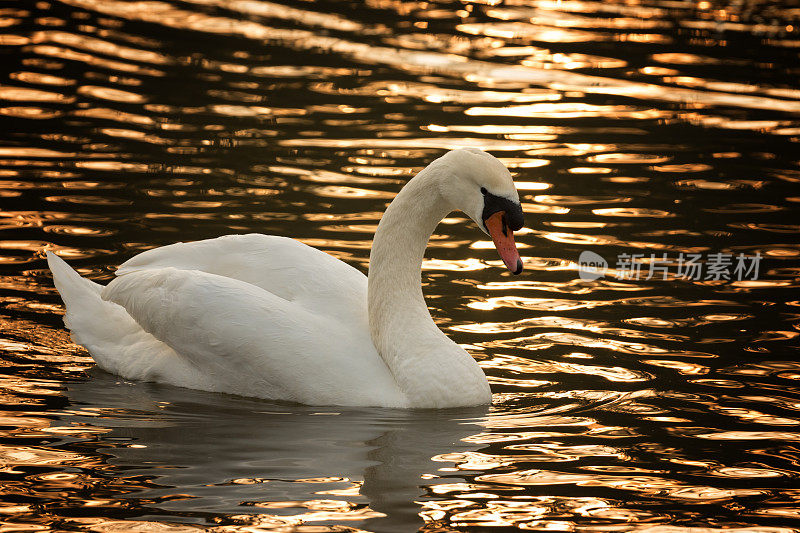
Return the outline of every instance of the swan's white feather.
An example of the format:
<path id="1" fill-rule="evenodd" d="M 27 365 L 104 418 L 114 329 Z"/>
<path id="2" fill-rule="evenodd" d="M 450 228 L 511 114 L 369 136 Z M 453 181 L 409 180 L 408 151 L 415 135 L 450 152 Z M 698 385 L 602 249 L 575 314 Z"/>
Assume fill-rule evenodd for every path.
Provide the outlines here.
<path id="1" fill-rule="evenodd" d="M 56 286 L 66 305 L 65 324 L 70 331 L 73 341 L 87 349 L 101 368 L 128 379 L 149 381 L 172 382 L 177 385 L 190 387 L 198 383 L 199 387 L 210 391 L 211 382 L 207 376 L 168 346 L 143 330 L 131 316 L 119 305 L 101 299 L 102 286 L 82 277 L 53 252 L 47 252 L 47 258 Z M 168 381 L 168 377 L 175 377 L 175 381 Z"/>
<path id="2" fill-rule="evenodd" d="M 197 388 L 238 393 L 243 395 L 313 404 L 406 406 L 406 402 L 384 362 L 373 346 L 367 332 L 329 315 L 306 307 L 297 301 L 291 301 L 244 281 L 205 272 L 168 267 L 157 269 L 145 269 L 120 276 L 102 290 L 102 297 L 123 307 L 144 330 L 183 356 L 213 380 L 213 387 L 193 386 Z"/>
<path id="3" fill-rule="evenodd" d="M 54 253 L 47 256 L 57 287 L 68 308 L 64 320 L 75 342 L 87 348 L 101 368 L 128 379 L 161 382 L 203 390 L 321 405 L 376 405 L 404 408 L 408 403 L 369 337 L 366 313 L 366 276 L 336 258 L 291 239 L 260 235 L 235 235 L 191 243 L 180 243 L 145 252 L 129 260 L 117 271 L 121 275 L 105 288 L 81 277 Z"/>
<path id="4" fill-rule="evenodd" d="M 133 257 L 121 265 L 117 271 L 118 276 L 149 269 L 170 267 L 189 270 L 197 270 L 247 282 L 282 298 L 297 303 L 306 308 L 337 317 L 348 323 L 360 323 L 367 329 L 368 319 L 366 307 L 367 295 L 367 277 L 354 268 L 326 253 L 290 238 L 259 234 L 233 235 L 186 243 L 177 243 L 146 251 Z"/>

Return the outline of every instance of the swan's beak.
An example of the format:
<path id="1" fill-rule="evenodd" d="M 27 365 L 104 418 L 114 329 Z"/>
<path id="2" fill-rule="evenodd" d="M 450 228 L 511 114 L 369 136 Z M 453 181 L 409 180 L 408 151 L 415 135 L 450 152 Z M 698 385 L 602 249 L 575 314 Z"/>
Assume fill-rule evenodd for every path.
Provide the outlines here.
<path id="1" fill-rule="evenodd" d="M 506 266 L 513 274 L 517 275 L 521 273 L 523 269 L 523 265 L 518 251 L 515 244 L 512 228 L 508 224 L 507 216 L 505 211 L 498 211 L 493 214 L 484 220 L 484 224 L 488 230 L 498 251 L 501 258 Z"/>

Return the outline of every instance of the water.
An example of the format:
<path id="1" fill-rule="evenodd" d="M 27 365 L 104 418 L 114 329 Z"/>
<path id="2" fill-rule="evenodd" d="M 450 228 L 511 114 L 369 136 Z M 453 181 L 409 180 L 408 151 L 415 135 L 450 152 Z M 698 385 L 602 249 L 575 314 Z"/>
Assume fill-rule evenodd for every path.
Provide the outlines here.
<path id="1" fill-rule="evenodd" d="M 685 532 L 690 531 L 778 532 L 800 530 L 800 365 L 797 361 L 800 265 L 798 163 L 800 13 L 795 6 L 753 2 L 605 1 L 418 2 L 398 0 L 320 2 L 63 0 L 2 3 L 0 10 L 0 330 L 2 409 L 0 512 L 4 531 L 467 531 L 512 530 Z M 373 231 L 386 204 L 409 177 L 448 148 L 478 145 L 501 157 L 516 175 L 528 225 L 517 237 L 527 269 L 520 278 L 507 274 L 488 241 L 461 214 L 454 213 L 434 234 L 423 271 L 424 292 L 438 325 L 479 359 L 494 389 L 492 408 L 433 412 L 301 407 L 120 380 L 95 369 L 86 353 L 71 343 L 60 321 L 63 310 L 42 256 L 52 249 L 93 280 L 107 282 L 120 262 L 155 245 L 254 231 L 298 238 L 365 270 Z M 669 278 L 580 280 L 575 262 L 588 249 L 614 265 L 619 254 L 668 254 Z M 758 279 L 710 280 L 679 276 L 677 257 L 692 253 L 761 254 Z"/>

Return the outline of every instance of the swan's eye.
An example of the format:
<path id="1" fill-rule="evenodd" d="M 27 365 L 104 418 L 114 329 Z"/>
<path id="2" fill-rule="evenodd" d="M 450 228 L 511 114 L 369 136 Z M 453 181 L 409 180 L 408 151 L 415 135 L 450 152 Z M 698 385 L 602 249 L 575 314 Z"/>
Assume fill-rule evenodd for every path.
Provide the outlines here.
<path id="1" fill-rule="evenodd" d="M 481 187 L 480 190 L 481 192 L 484 196 L 487 195 L 487 190 L 483 187 Z"/>

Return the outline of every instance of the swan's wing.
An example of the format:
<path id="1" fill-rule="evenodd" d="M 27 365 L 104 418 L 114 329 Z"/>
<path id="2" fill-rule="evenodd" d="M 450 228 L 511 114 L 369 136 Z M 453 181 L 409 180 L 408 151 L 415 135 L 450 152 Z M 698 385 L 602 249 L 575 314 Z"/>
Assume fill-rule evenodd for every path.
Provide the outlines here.
<path id="1" fill-rule="evenodd" d="M 218 238 L 186 243 L 177 243 L 144 252 L 123 263 L 117 271 L 117 275 L 124 276 L 134 272 L 171 267 L 184 270 L 196 270 L 247 282 L 289 301 L 296 302 L 309 309 L 331 316 L 349 316 L 362 322 L 366 320 L 367 277 L 354 268 L 326 253 L 289 238 L 256 234 L 230 235 Z"/>
<path id="2" fill-rule="evenodd" d="M 370 340 L 368 328 L 315 312 L 247 282 L 196 270 L 184 270 L 171 267 L 130 272 L 117 278 L 102 291 L 102 297 L 123 307 L 144 330 L 190 361 L 214 382 L 211 390 L 314 404 L 402 406 L 405 401 L 388 369 Z"/>

